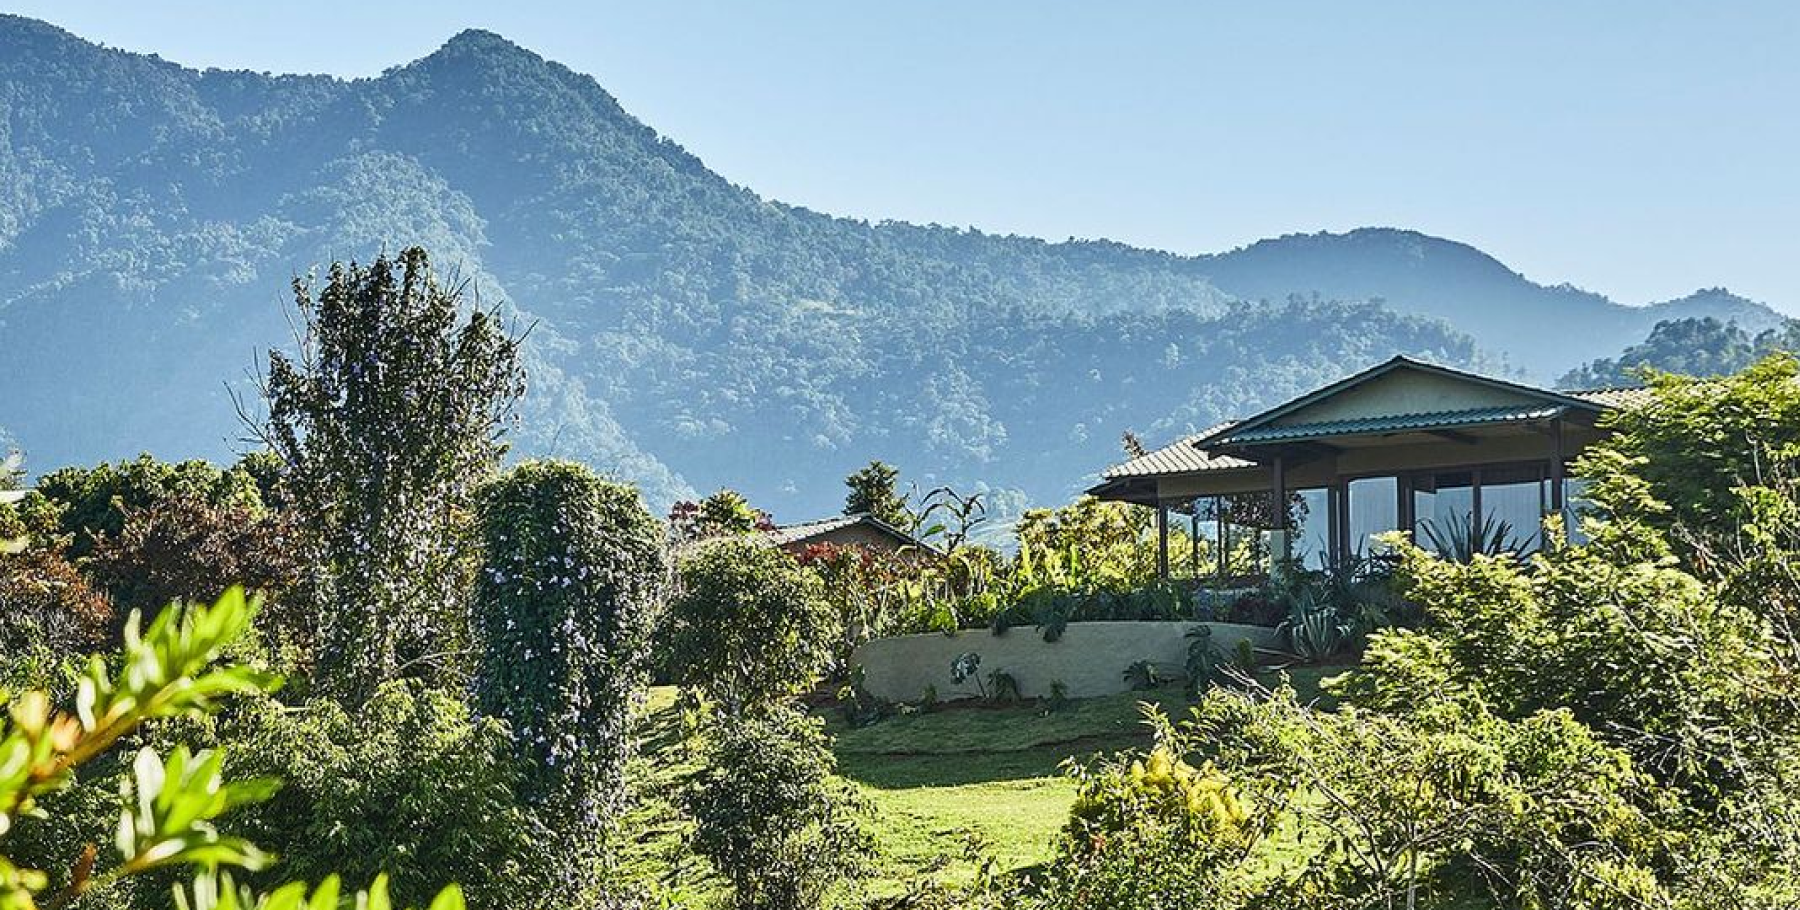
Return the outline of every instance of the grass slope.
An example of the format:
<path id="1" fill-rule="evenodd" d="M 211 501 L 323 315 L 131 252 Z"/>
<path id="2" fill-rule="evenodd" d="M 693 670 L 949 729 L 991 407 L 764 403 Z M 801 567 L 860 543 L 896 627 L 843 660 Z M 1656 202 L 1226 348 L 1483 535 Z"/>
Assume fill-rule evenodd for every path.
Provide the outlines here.
<path id="1" fill-rule="evenodd" d="M 928 877 L 952 884 L 969 881 L 984 857 L 1000 872 L 1020 872 L 1048 860 L 1076 791 L 1061 769 L 1065 762 L 1087 760 L 1096 754 L 1149 745 L 1141 705 L 1149 701 L 1171 715 L 1183 714 L 1188 703 L 1178 691 L 1165 690 L 1072 701 L 1054 714 L 1037 705 L 947 705 L 930 712 L 906 714 L 854 730 L 831 720 L 841 775 L 858 785 L 875 810 L 871 828 L 878 844 L 877 876 L 869 888 L 876 895 L 896 895 Z M 723 887 L 703 861 L 686 854 L 682 841 L 688 827 L 677 807 L 678 792 L 700 765 L 682 735 L 673 688 L 656 688 L 646 706 L 640 731 L 643 746 L 632 775 L 640 806 L 627 827 L 636 836 L 626 851 L 628 874 L 661 881 L 682 898 L 710 898 Z M 1316 699 L 1320 680 L 1343 668 L 1296 668 L 1288 676 L 1304 700 Z M 1263 681 L 1272 686 L 1279 680 L 1270 672 Z"/>

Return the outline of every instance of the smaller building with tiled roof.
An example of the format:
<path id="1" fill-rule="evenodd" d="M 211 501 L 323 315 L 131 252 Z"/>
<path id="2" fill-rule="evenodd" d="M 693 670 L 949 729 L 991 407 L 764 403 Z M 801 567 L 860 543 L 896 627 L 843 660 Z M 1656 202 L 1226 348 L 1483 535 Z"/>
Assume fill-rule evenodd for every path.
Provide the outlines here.
<path id="1" fill-rule="evenodd" d="M 778 527 L 765 533 L 773 544 L 792 553 L 799 553 L 814 545 L 858 546 L 891 552 L 906 550 L 917 552 L 935 552 L 931 545 L 871 514 L 858 513 L 830 517 Z"/>

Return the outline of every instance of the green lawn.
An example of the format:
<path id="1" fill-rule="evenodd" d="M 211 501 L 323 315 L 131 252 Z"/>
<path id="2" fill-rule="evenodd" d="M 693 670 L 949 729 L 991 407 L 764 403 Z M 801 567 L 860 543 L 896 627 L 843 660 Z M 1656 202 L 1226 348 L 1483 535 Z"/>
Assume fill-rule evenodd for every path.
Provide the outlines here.
<path id="1" fill-rule="evenodd" d="M 930 712 L 895 716 L 855 730 L 830 720 L 842 776 L 860 786 L 874 807 L 873 829 L 879 848 L 876 894 L 895 894 L 927 874 L 951 883 L 965 881 L 976 871 L 967 848 L 973 843 L 1003 871 L 1018 871 L 1049 859 L 1075 790 L 1060 770 L 1065 760 L 1085 760 L 1098 753 L 1148 744 L 1139 703 L 1151 701 L 1176 718 L 1185 713 L 1187 701 L 1177 690 L 1075 700 L 1053 714 L 1039 706 L 942 706 Z M 654 689 L 645 715 L 643 751 L 634 774 L 642 804 L 633 826 L 640 834 L 629 857 L 641 872 L 682 884 L 685 893 L 706 894 L 719 886 L 705 875 L 704 863 L 685 857 L 680 848 L 682 829 L 672 796 L 696 766 L 682 743 L 672 689 Z M 1294 668 L 1288 675 L 1304 701 L 1318 697 L 1319 681 L 1343 668 Z M 1272 686 L 1275 673 L 1263 677 Z"/>

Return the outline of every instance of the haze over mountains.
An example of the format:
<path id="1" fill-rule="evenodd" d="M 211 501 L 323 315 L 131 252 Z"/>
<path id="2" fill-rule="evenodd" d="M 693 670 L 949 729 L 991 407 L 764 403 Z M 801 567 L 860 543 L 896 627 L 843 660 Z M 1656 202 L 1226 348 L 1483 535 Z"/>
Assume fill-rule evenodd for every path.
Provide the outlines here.
<path id="1" fill-rule="evenodd" d="M 153 57 L 100 48 L 39 21 L 0 16 L 0 423 L 38 469 L 132 455 L 228 457 L 239 431 L 227 387 L 246 394 L 262 351 L 291 340 L 284 305 L 289 278 L 330 261 L 421 243 L 490 299 L 506 299 L 533 328 L 519 452 L 581 459 L 643 485 L 655 503 L 731 485 L 788 520 L 836 509 L 842 475 L 875 456 L 893 462 L 919 483 L 989 484 L 1015 501 L 1060 501 L 1118 454 L 1118 434 L 1129 427 L 1153 442 L 1280 399 L 1399 352 L 1543 380 L 1643 339 L 1659 319 L 1711 315 L 1758 332 L 1780 321 L 1769 308 L 1716 289 L 1651 307 L 1629 307 L 1574 288 L 1538 286 L 1471 246 L 1386 228 L 1278 238 L 1219 255 L 1186 257 L 1103 242 L 1054 243 L 943 227 L 846 220 L 783 205 L 730 182 L 626 112 L 594 81 L 486 32 L 464 32 L 431 56 L 368 80 L 191 70 Z"/>

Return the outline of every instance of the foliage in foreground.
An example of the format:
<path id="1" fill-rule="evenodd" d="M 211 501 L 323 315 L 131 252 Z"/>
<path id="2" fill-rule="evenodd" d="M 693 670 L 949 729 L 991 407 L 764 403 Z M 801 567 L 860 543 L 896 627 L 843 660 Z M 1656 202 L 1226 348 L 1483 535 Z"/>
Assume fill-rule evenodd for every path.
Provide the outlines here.
<path id="1" fill-rule="evenodd" d="M 205 715 L 227 698 L 264 693 L 280 680 L 241 666 L 210 667 L 223 651 L 248 628 L 255 609 L 235 588 L 209 608 L 170 606 L 141 635 L 135 614 L 125 625 L 125 647 L 116 673 L 96 657 L 80 680 L 73 714 L 55 710 L 45 692 L 27 692 L 13 702 L 7 723 L 0 730 L 0 848 L 17 825 L 35 823 L 43 799 L 70 786 L 81 767 L 99 758 L 148 721 Z M 0 853 L 0 908 L 15 910 L 64 906 L 87 893 L 102 891 L 125 879 L 167 869 L 195 869 L 192 884 L 180 890 L 178 904 L 186 910 L 300 908 L 305 886 L 287 886 L 266 898 L 236 887 L 220 870 L 231 868 L 253 871 L 266 867 L 272 859 L 245 839 L 220 832 L 214 822 L 233 809 L 267 799 L 279 785 L 271 779 L 226 780 L 222 751 L 195 753 L 181 746 L 165 756 L 146 748 L 136 754 L 128 784 L 122 791 L 115 843 L 118 859 L 101 866 L 97 849 L 87 846 L 54 895 L 46 872 L 20 867 Z M 387 903 L 384 883 L 378 882 L 372 895 L 359 895 L 356 902 L 372 910 Z M 321 885 L 326 897 L 305 902 L 307 910 L 336 905 L 336 883 Z M 434 901 L 433 910 L 456 910 L 463 902 L 453 888 Z"/>
<path id="2" fill-rule="evenodd" d="M 225 769 L 233 775 L 281 777 L 284 787 L 266 802 L 243 809 L 233 818 L 235 828 L 282 858 L 278 868 L 239 878 L 249 885 L 272 887 L 282 879 L 316 880 L 334 873 L 359 882 L 386 873 L 395 900 L 404 904 L 423 903 L 449 883 L 458 883 L 476 907 L 575 906 L 550 901 L 562 876 L 583 869 L 518 794 L 531 765 L 519 755 L 504 723 L 474 716 L 459 694 L 404 680 L 386 684 L 361 705 L 347 706 L 321 696 L 290 706 L 264 699 L 242 704 L 219 720 L 218 739 L 230 753 Z"/>

